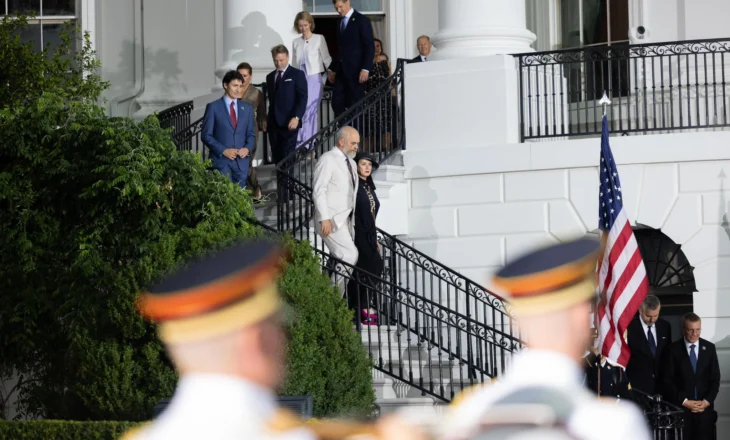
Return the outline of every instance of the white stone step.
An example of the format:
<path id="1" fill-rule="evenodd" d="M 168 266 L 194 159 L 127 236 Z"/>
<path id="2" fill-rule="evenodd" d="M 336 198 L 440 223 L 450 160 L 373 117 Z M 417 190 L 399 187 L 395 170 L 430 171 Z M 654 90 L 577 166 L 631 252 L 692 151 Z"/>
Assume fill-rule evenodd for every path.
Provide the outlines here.
<path id="1" fill-rule="evenodd" d="M 404 398 L 396 398 L 375 400 L 380 408 L 380 414 L 383 415 L 390 414 L 401 411 L 405 409 L 412 409 L 421 412 L 427 412 L 432 411 L 434 415 L 438 414 L 441 410 L 440 408 L 442 404 L 436 401 L 436 399 L 429 397 L 408 397 Z"/>

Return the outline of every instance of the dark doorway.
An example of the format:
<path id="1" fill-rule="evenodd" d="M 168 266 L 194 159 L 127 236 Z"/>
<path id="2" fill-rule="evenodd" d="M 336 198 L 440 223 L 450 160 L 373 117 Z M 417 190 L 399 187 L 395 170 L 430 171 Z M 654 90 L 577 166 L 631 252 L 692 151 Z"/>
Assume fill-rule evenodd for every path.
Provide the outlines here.
<path id="1" fill-rule="evenodd" d="M 635 228 L 634 232 L 643 261 L 646 269 L 649 286 L 649 293 L 658 296 L 662 305 L 661 316 L 672 324 L 672 331 L 675 339 L 680 335 L 681 319 L 682 315 L 693 310 L 693 294 L 696 290 L 693 268 L 681 249 L 681 245 L 677 244 L 659 230 L 650 228 Z"/>

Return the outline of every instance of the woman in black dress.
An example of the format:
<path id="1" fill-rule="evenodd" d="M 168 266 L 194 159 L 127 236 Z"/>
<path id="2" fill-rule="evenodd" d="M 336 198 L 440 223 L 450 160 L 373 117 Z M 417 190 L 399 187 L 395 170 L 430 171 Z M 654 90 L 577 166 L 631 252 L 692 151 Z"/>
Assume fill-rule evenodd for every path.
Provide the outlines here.
<path id="1" fill-rule="evenodd" d="M 380 278 L 383 270 L 383 263 L 377 238 L 376 219 L 380 205 L 379 201 L 375 192 L 375 186 L 371 174 L 379 165 L 372 155 L 360 152 L 356 155 L 355 159 L 359 181 L 355 210 L 355 234 L 354 241 L 359 253 L 356 267 Z M 378 302 L 374 290 L 364 287 L 376 284 L 375 280 L 369 277 L 362 277 L 359 283 L 351 282 L 348 291 L 348 302 L 350 306 L 356 312 L 356 321 L 366 325 L 378 325 L 378 319 L 377 312 L 374 308 Z"/>

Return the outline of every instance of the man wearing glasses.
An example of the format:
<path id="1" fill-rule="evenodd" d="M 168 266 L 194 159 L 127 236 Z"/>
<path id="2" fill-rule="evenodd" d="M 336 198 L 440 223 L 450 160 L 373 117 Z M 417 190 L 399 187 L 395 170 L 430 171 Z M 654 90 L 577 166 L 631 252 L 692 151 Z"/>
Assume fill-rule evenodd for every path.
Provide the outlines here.
<path id="1" fill-rule="evenodd" d="M 684 425 L 683 438 L 697 440 L 710 440 L 714 438 L 714 428 L 717 418 L 717 414 L 714 409 L 714 401 L 718 394 L 720 382 L 720 369 L 715 345 L 701 338 L 701 318 L 694 313 L 688 313 L 683 316 L 682 323 L 682 331 L 683 337 L 671 344 L 664 357 L 662 379 L 665 393 L 670 401 L 684 409 Z"/>

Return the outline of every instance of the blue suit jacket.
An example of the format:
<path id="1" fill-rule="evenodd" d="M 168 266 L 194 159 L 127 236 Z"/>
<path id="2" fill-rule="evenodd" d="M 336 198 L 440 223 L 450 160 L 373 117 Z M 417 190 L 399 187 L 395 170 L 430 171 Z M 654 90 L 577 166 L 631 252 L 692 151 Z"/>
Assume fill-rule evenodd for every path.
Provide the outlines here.
<path id="1" fill-rule="evenodd" d="M 269 124 L 274 121 L 277 126 L 282 127 L 288 126 L 290 120 L 295 116 L 299 118 L 300 124 L 305 112 L 308 98 L 308 86 L 306 77 L 303 71 L 292 66 L 288 66 L 282 77 L 279 89 L 277 93 L 275 86 L 275 82 L 277 71 L 275 70 L 267 75 L 266 79 L 268 96 L 270 102 L 268 114 Z"/>
<path id="2" fill-rule="evenodd" d="M 235 130 L 231 121 L 229 111 L 222 96 L 220 99 L 207 104 L 204 116 L 201 137 L 204 144 L 209 148 L 211 161 L 216 168 L 225 163 L 231 164 L 234 162 L 222 156 L 224 150 L 231 148 L 238 149 L 246 147 L 252 152 L 255 146 L 256 138 L 254 128 L 254 111 L 251 105 L 240 100 L 237 101 L 238 109 L 237 126 Z M 247 160 L 245 158 L 236 158 L 235 162 Z"/>
<path id="3" fill-rule="evenodd" d="M 348 22 L 344 32 L 339 31 L 340 21 L 338 21 L 338 40 L 339 44 L 338 55 L 330 65 L 329 70 L 336 72 L 343 73 L 351 82 L 358 77 L 361 70 L 372 71 L 374 54 L 374 41 L 372 25 L 369 19 L 358 11 L 354 11 Z"/>

